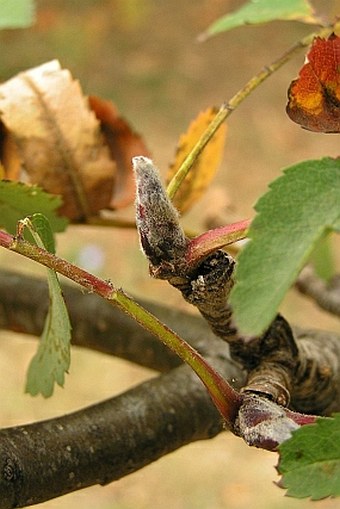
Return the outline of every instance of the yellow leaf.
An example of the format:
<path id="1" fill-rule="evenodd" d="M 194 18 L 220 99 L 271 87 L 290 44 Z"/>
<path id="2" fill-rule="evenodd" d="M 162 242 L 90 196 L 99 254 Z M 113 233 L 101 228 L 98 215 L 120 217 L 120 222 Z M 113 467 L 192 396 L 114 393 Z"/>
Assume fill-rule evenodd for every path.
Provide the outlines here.
<path id="1" fill-rule="evenodd" d="M 204 193 L 215 175 L 222 158 L 226 133 L 226 125 L 222 124 L 197 159 L 172 200 L 179 212 L 184 213 L 194 205 Z M 218 111 L 214 108 L 210 108 L 200 113 L 190 125 L 187 132 L 180 137 L 177 150 L 175 161 L 169 168 L 166 180 L 168 184 L 176 173 L 185 159 L 197 142 L 215 116 Z"/>
<path id="2" fill-rule="evenodd" d="M 68 70 L 61 69 L 59 62 L 55 60 L 21 73 L 0 85 L 0 117 L 7 134 L 12 138 L 19 152 L 22 167 L 31 183 L 38 184 L 50 193 L 62 195 L 63 205 L 60 212 L 73 220 L 81 220 L 105 207 L 110 203 L 114 182 L 116 167 L 103 140 L 99 122 L 89 107 L 87 98 L 83 94 L 78 82 L 74 80 Z"/>

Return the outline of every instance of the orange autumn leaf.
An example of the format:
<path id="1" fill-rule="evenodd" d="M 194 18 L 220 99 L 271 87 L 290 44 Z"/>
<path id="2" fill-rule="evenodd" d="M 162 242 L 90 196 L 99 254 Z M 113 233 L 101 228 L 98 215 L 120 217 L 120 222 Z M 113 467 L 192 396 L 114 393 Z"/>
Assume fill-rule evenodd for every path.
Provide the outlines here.
<path id="1" fill-rule="evenodd" d="M 132 203 L 135 197 L 135 181 L 132 168 L 131 161 L 134 156 L 142 155 L 150 158 L 150 154 L 141 136 L 133 130 L 126 120 L 120 116 L 114 104 L 110 101 L 101 99 L 95 96 L 89 96 L 89 102 L 90 106 L 100 123 L 102 132 L 109 148 L 112 159 L 116 162 L 117 170 L 115 177 L 113 196 L 108 207 L 115 209 L 124 207 Z"/>
<path id="2" fill-rule="evenodd" d="M 10 167 L 19 155 L 21 165 L 19 177 L 39 186 L 51 193 L 61 195 L 63 202 L 60 213 L 75 221 L 83 220 L 109 205 L 111 199 L 116 169 L 115 163 L 111 157 L 102 135 L 99 122 L 89 107 L 87 98 L 83 95 L 79 83 L 73 79 L 69 71 L 61 69 L 59 61 L 53 61 L 21 73 L 0 85 L 0 118 L 5 136 L 2 142 L 2 148 L 7 146 L 7 160 L 1 161 L 8 167 L 4 170 L 11 176 L 13 172 Z"/>
<path id="3" fill-rule="evenodd" d="M 333 33 L 328 39 L 316 38 L 307 56 L 307 60 L 300 72 L 298 79 L 294 80 L 289 87 L 288 94 L 287 115 L 295 122 L 299 124 L 305 129 L 317 132 L 332 133 L 340 133 L 340 38 Z"/>
<path id="4" fill-rule="evenodd" d="M 226 125 L 222 124 L 197 159 L 172 200 L 179 212 L 183 213 L 190 209 L 199 199 L 203 194 L 209 185 L 215 175 L 222 158 L 226 132 Z M 169 168 L 166 179 L 167 185 L 176 173 L 185 159 L 197 142 L 215 116 L 218 111 L 214 108 L 210 108 L 200 113 L 190 125 L 187 132 L 180 137 L 174 162 Z"/>

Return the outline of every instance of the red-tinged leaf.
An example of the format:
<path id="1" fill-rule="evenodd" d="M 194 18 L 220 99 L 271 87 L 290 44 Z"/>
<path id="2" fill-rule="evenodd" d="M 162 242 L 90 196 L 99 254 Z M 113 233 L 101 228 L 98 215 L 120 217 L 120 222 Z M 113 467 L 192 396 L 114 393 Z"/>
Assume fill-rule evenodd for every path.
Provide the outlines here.
<path id="1" fill-rule="evenodd" d="M 307 60 L 301 70 L 298 78 L 292 82 L 289 88 L 288 95 L 287 114 L 293 121 L 299 124 L 304 128 L 311 131 L 329 133 L 340 133 L 340 38 L 333 33 L 328 39 L 316 38 L 307 56 Z"/>
<path id="2" fill-rule="evenodd" d="M 115 180 L 113 196 L 109 208 L 116 209 L 127 206 L 134 200 L 135 194 L 135 186 L 131 160 L 134 156 L 141 155 L 150 157 L 150 153 L 147 148 L 141 136 L 137 133 L 135 133 L 127 121 L 120 116 L 115 106 L 111 101 L 103 100 L 95 96 L 89 96 L 89 103 L 101 125 L 101 129 L 111 154 L 112 159 L 116 161 L 117 169 Z"/>

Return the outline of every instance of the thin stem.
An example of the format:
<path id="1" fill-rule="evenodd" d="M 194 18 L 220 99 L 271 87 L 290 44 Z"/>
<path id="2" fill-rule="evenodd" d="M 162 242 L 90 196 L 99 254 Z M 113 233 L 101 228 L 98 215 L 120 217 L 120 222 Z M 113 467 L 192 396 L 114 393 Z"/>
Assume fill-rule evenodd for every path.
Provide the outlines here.
<path id="1" fill-rule="evenodd" d="M 22 239 L 14 237 L 0 230 L 0 246 L 8 249 L 31 259 L 52 269 L 77 283 L 88 290 L 101 296 L 111 304 L 119 307 L 151 333 L 155 335 L 170 349 L 192 368 L 205 385 L 213 401 L 228 425 L 232 426 L 241 403 L 242 398 L 207 362 L 202 356 L 179 336 L 171 330 L 154 316 L 128 296 L 121 290 L 114 287 L 111 282 L 105 281 L 89 273 L 64 259 L 58 257 L 41 248 Z"/>
<path id="2" fill-rule="evenodd" d="M 209 230 L 189 241 L 186 253 L 186 258 L 189 265 L 192 266 L 198 264 L 200 261 L 211 253 L 228 245 L 236 242 L 245 238 L 251 222 L 250 220 L 244 220 L 239 222 Z"/>
<path id="3" fill-rule="evenodd" d="M 12 245 L 13 241 L 13 237 L 7 233 L 3 231 L 0 230 L 0 245 L 5 248 L 10 249 Z"/>
<path id="4" fill-rule="evenodd" d="M 229 115 L 231 112 L 227 103 L 222 105 L 216 115 L 211 122 L 189 154 L 187 156 L 178 170 L 171 180 L 167 187 L 167 192 L 170 199 L 173 199 L 181 184 L 196 160 L 200 154 L 219 128 Z"/>
<path id="5" fill-rule="evenodd" d="M 298 52 L 303 48 L 309 46 L 315 37 L 326 37 L 335 29 L 336 25 L 332 27 L 323 28 L 318 31 L 308 35 L 300 40 L 271 64 L 265 67 L 247 82 L 244 87 L 240 90 L 227 102 L 223 104 L 196 144 L 187 156 L 178 170 L 168 185 L 167 190 L 168 196 L 173 199 L 181 184 L 200 154 L 222 124 L 239 105 L 264 81 L 268 78 L 294 56 Z"/>
<path id="6" fill-rule="evenodd" d="M 116 304 L 120 307 L 151 333 L 155 335 L 169 348 L 174 352 L 188 365 L 192 368 L 207 388 L 211 397 L 227 424 L 232 427 L 242 400 L 242 398 L 207 362 L 201 355 L 184 340 L 162 323 L 155 317 L 120 290 L 115 295 Z"/>

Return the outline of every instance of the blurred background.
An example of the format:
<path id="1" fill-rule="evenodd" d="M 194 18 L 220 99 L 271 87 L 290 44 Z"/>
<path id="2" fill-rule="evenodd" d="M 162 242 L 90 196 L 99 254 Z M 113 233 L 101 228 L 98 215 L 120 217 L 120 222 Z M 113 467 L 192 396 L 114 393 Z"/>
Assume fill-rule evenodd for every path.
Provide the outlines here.
<path id="1" fill-rule="evenodd" d="M 37 22 L 30 29 L 0 31 L 0 79 L 4 81 L 19 72 L 56 58 L 79 80 L 85 94 L 93 94 L 113 101 L 123 115 L 145 139 L 156 163 L 164 175 L 174 156 L 178 139 L 199 111 L 229 99 L 263 66 L 268 65 L 312 29 L 300 23 L 277 22 L 265 26 L 241 28 L 202 43 L 197 43 L 197 37 L 213 20 L 244 3 L 237 0 L 66 0 L 37 0 Z M 192 444 L 121 480 L 105 487 L 94 487 L 39 505 L 45 509 L 65 509 L 71 507 L 106 509 L 156 509 L 167 506 L 177 509 L 282 509 L 311 509 L 315 503 L 288 499 L 273 483 L 278 480 L 275 469 L 277 457 L 273 454 L 248 448 L 241 440 L 225 433 L 213 440 Z M 287 88 L 303 64 L 304 56 L 302 52 L 268 80 L 245 101 L 230 118 L 224 159 L 216 179 L 206 195 L 183 220 L 185 226 L 201 231 L 208 215 L 223 215 L 229 222 L 253 216 L 253 205 L 272 180 L 280 175 L 282 168 L 302 160 L 339 155 L 339 141 L 337 136 L 310 133 L 292 123 L 285 114 Z M 0 369 L 1 427 L 11 426 L 66 413 L 119 393 L 156 374 L 116 359 L 74 348 L 71 369 L 64 389 L 57 389 L 52 399 L 33 398 L 24 394 L 25 372 L 36 347 L 36 340 L 1 331 Z M 148 279 L 147 265 L 140 252 L 135 231 L 73 226 L 58 238 L 58 254 L 113 282 L 131 293 L 187 309 L 177 293 L 163 282 Z M 310 327 L 331 329 L 340 332 L 340 324 L 291 291 L 281 309 L 291 322 Z M 16 255 L 0 252 L 0 266 L 17 270 L 19 261 Z M 20 260 L 20 270 L 44 276 L 44 271 L 32 262 Z M 320 0 L 314 4 L 340 14 L 340 1 Z M 340 505 L 336 500 L 318 501 L 317 508 L 334 509 Z M 124 217 L 133 218 L 133 206 L 124 211 Z M 282 246 L 290 257 L 289 246 Z"/>

